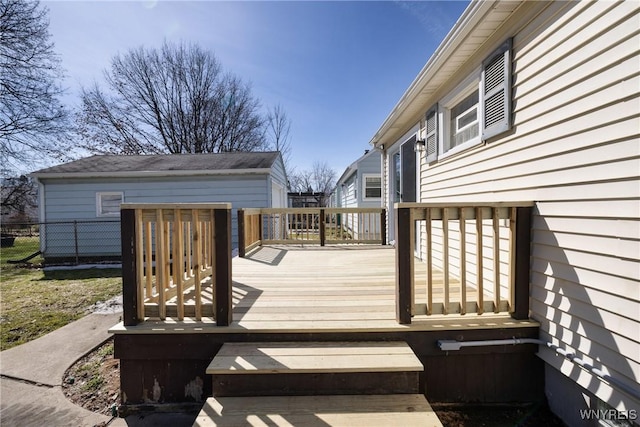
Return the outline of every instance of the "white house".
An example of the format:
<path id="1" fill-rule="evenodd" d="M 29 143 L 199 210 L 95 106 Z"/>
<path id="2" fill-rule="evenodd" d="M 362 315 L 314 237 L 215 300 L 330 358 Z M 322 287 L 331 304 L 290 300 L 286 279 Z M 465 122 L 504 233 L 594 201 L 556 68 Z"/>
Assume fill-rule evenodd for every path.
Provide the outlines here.
<path id="1" fill-rule="evenodd" d="M 41 236 L 41 249 L 46 259 L 78 257 L 118 257 L 120 253 L 120 231 L 119 216 L 121 203 L 215 203 L 222 202 L 231 203 L 233 207 L 233 247 L 237 246 L 237 224 L 235 218 L 237 208 L 286 207 L 287 178 L 280 152 L 234 152 L 233 153 L 123 156 L 107 155 L 94 156 L 37 171 L 31 174 L 39 183 L 39 199 L 40 221 L 47 224 Z"/>
<path id="2" fill-rule="evenodd" d="M 366 150 L 363 155 L 346 168 L 338 180 L 332 196 L 334 206 L 342 208 L 380 208 L 382 204 L 381 163 L 381 153 L 377 150 Z M 373 233 L 377 235 L 380 233 L 380 221 L 370 221 L 367 214 L 344 214 L 341 220 L 342 225 L 357 238 L 358 235 Z"/>
<path id="3" fill-rule="evenodd" d="M 370 144 L 383 155 L 383 205 L 389 209 L 388 242 L 395 238 L 393 205 L 398 202 L 534 202 L 530 267 L 530 318 L 540 323 L 540 338 L 552 346 L 540 345 L 538 355 L 545 363 L 545 392 L 553 411 L 569 425 L 582 425 L 599 410 L 616 410 L 598 413 L 603 426 L 614 418 L 637 418 L 640 408 L 640 3 L 636 1 L 550 1 L 479 1 L 471 3 L 374 135 Z M 418 245 L 424 237 L 424 229 L 417 233 Z"/>

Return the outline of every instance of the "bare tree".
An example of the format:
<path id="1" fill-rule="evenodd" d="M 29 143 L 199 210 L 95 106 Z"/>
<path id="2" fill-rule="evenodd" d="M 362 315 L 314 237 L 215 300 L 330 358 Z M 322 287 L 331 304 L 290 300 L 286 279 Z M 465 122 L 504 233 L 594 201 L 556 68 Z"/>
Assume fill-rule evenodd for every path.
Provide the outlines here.
<path id="1" fill-rule="evenodd" d="M 313 163 L 312 172 L 312 177 L 315 191 L 323 194 L 323 200 L 320 202 L 322 206 L 326 206 L 329 198 L 329 196 L 335 185 L 336 181 L 336 173 L 334 169 L 332 169 L 326 161 L 321 162 L 317 161 Z"/>
<path id="2" fill-rule="evenodd" d="M 269 111 L 267 115 L 267 132 L 271 146 L 275 150 L 281 152 L 285 166 L 285 169 L 289 170 L 292 149 L 290 141 L 290 133 L 291 121 L 282 106 L 278 104 Z"/>
<path id="3" fill-rule="evenodd" d="M 289 180 L 289 185 L 290 191 L 295 192 L 313 192 L 312 172 L 309 170 L 304 170 L 300 171 L 294 171 L 288 174 Z"/>
<path id="4" fill-rule="evenodd" d="M 130 154 L 159 153 L 205 153 L 239 151 L 254 151 L 264 149 L 264 120 L 259 112 L 260 102 L 252 96 L 250 86 L 231 74 L 223 74 L 221 65 L 213 54 L 194 44 L 173 44 L 165 42 L 160 49 L 137 48 L 113 58 L 110 70 L 105 70 L 105 79 L 110 92 L 105 92 L 96 83 L 91 89 L 82 89 L 82 109 L 78 117 L 78 133 L 83 137 L 84 147 L 92 152 Z"/>
<path id="5" fill-rule="evenodd" d="M 19 218 L 24 220 L 28 215 L 37 205 L 37 189 L 34 181 L 23 175 L 19 177 L 2 178 L 2 184 L 0 187 L 0 208 L 3 222 L 10 218 Z"/>
<path id="6" fill-rule="evenodd" d="M 40 7 L 39 2 L 29 2 L 21 0 L 0 0 L 0 133 L 1 159 L 3 166 L 3 176 L 7 173 L 6 169 L 22 167 L 29 160 L 39 157 L 53 156 L 62 157 L 66 149 L 60 145 L 66 140 L 66 128 L 67 111 L 58 99 L 63 92 L 57 81 L 63 77 L 59 58 L 54 52 L 48 29 L 47 9 Z"/>
<path id="7" fill-rule="evenodd" d="M 330 194 L 335 186 L 336 180 L 336 172 L 329 165 L 326 161 L 315 161 L 311 170 L 303 170 L 289 175 L 290 185 L 290 190 L 294 192 L 307 192 L 320 193 L 318 201 L 321 206 L 326 206 Z"/>

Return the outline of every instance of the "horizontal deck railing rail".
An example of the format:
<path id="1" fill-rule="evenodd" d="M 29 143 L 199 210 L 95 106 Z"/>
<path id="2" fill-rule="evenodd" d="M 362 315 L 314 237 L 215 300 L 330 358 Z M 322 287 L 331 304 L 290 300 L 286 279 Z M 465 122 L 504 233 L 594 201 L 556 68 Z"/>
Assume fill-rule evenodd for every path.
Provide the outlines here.
<path id="1" fill-rule="evenodd" d="M 431 314 L 507 312 L 515 319 L 528 319 L 530 238 L 532 202 L 516 203 L 453 204 L 433 203 L 396 203 L 396 315 L 398 323 L 409 324 L 414 314 Z M 425 261 L 418 264 L 426 270 L 426 300 L 416 301 L 416 254 Z M 434 287 L 434 276 L 438 270 L 442 272 L 442 289 Z M 420 233 L 420 239 L 416 239 L 416 232 Z M 416 249 L 416 241 L 422 244 Z"/>
<path id="2" fill-rule="evenodd" d="M 241 258 L 250 250 L 262 244 L 318 244 L 322 246 L 326 244 L 386 244 L 385 238 L 386 226 L 386 211 L 381 208 L 257 208 L 255 209 L 239 209 L 238 214 L 239 251 Z"/>
<path id="3" fill-rule="evenodd" d="M 170 317 L 180 320 L 190 317 L 200 320 L 207 317 L 215 319 L 217 326 L 230 325 L 232 313 L 231 281 L 231 204 L 193 204 L 121 204 L 121 217 L 124 321 L 125 326 L 134 325 L 149 317 L 163 320 Z"/>

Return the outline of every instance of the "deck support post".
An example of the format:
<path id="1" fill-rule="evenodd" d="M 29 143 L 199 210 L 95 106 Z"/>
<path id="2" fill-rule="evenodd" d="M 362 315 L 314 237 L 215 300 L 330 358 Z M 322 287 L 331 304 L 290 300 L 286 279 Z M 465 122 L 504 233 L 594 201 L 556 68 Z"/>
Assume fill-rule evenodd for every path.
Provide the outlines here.
<path id="1" fill-rule="evenodd" d="M 413 300 L 414 264 L 414 254 L 413 243 L 414 225 L 412 219 L 412 208 L 396 208 L 396 319 L 399 324 L 410 324 L 411 320 Z"/>
<path id="2" fill-rule="evenodd" d="M 515 275 L 513 284 L 514 288 L 514 292 L 513 311 L 511 317 L 518 320 L 524 320 L 529 318 L 529 287 L 531 230 L 532 212 L 532 207 L 518 207 L 516 210 L 516 231 L 515 254 L 513 255 L 515 258 Z"/>
<path id="3" fill-rule="evenodd" d="M 246 255 L 245 238 L 245 214 L 243 209 L 238 209 L 237 212 L 238 237 L 238 241 L 239 257 L 244 259 Z"/>
<path id="4" fill-rule="evenodd" d="M 214 266 L 215 272 L 214 296 L 215 306 L 215 318 L 217 326 L 228 326 L 232 321 L 232 257 L 231 234 L 232 230 L 231 223 L 231 209 L 214 209 L 214 228 L 215 262 Z"/>
<path id="5" fill-rule="evenodd" d="M 386 237 L 386 226 L 387 220 L 386 209 L 382 208 L 380 215 L 380 227 L 381 245 L 385 246 L 387 244 Z"/>
<path id="6" fill-rule="evenodd" d="M 326 237 L 325 232 L 326 232 L 325 227 L 325 211 L 324 209 L 320 209 L 319 220 L 319 224 L 320 244 L 322 247 L 325 246 Z"/>
<path id="7" fill-rule="evenodd" d="M 137 265 L 136 252 L 136 230 L 135 209 L 121 209 L 121 239 L 122 261 L 123 302 L 123 322 L 124 326 L 133 326 L 139 323 L 137 312 L 138 303 L 142 304 L 144 302 L 138 300 L 136 269 Z"/>

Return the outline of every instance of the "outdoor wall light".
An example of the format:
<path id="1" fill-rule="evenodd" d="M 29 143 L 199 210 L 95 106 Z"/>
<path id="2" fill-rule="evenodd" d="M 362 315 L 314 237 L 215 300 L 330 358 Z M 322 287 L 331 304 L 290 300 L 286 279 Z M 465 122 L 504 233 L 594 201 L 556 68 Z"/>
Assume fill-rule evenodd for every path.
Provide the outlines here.
<path id="1" fill-rule="evenodd" d="M 425 151 L 426 147 L 426 140 L 422 139 L 417 139 L 414 147 L 415 152 L 421 152 Z"/>

